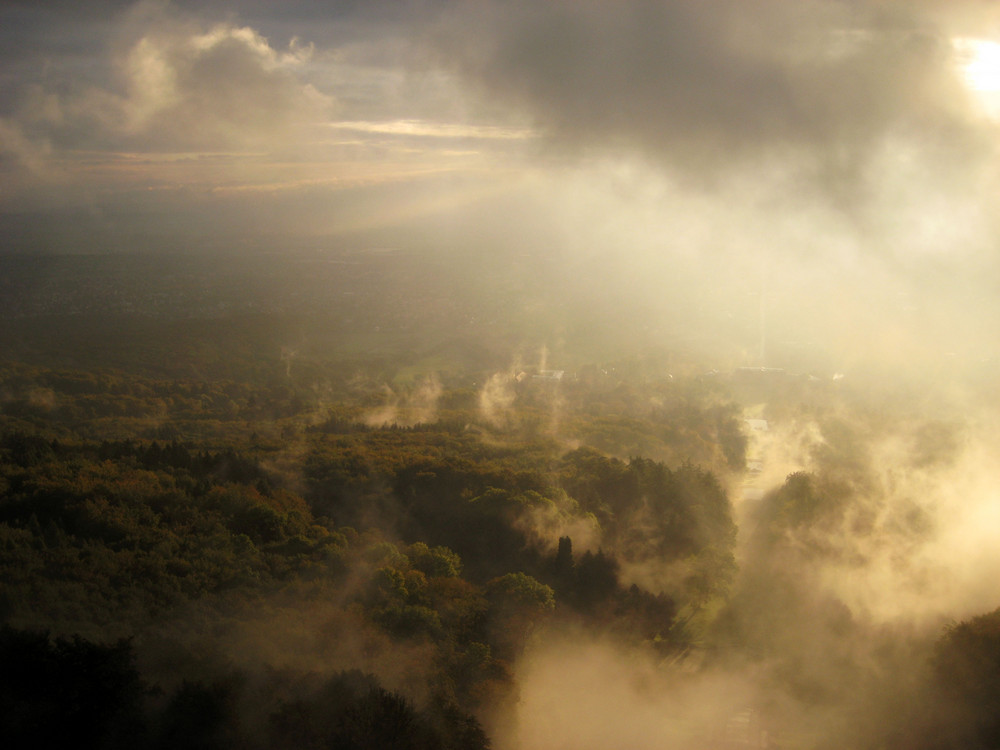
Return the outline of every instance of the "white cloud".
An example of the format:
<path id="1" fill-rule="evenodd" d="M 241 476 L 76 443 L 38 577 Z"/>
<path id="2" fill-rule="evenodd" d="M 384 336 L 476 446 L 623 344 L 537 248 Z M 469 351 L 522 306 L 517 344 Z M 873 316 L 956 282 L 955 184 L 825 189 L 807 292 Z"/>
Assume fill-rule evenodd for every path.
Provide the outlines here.
<path id="1" fill-rule="evenodd" d="M 122 133 L 146 141 L 151 148 L 188 149 L 287 148 L 294 139 L 301 138 L 308 128 L 328 118 L 334 101 L 297 77 L 294 70 L 308 58 L 309 51 L 294 41 L 285 53 L 277 50 L 252 28 L 220 24 L 205 32 L 193 32 L 185 26 L 149 29 L 117 64 L 124 81 L 125 95 L 113 101 L 120 107 Z"/>
<path id="2" fill-rule="evenodd" d="M 53 157 L 82 150 L 143 152 L 168 151 L 288 151 L 313 140 L 309 129 L 328 121 L 336 109 L 334 100 L 305 81 L 302 73 L 313 53 L 312 47 L 294 39 L 282 50 L 253 28 L 229 22 L 207 26 L 171 11 L 167 6 L 141 4 L 115 23 L 117 41 L 90 48 L 81 68 L 80 61 L 53 57 L 48 72 L 19 87 L 16 107 L 8 114 L 8 142 L 20 131 L 19 153 L 37 152 L 43 140 L 51 144 Z"/>

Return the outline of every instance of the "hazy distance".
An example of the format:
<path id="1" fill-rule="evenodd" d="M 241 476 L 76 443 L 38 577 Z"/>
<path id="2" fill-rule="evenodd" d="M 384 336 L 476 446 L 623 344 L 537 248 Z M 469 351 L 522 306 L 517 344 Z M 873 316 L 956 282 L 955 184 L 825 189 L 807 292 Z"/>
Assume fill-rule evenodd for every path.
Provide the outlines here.
<path id="1" fill-rule="evenodd" d="M 943 623 L 997 608 L 997 382 L 1000 366 L 1000 10 L 994 2 L 835 0 L 622 0 L 342 2 L 108 2 L 6 3 L 0 9 L 0 334 L 8 355 L 31 358 L 35 330 L 119 366 L 115 349 L 81 346 L 81 329 L 45 316 L 114 316 L 139 320 L 128 341 L 143 341 L 143 321 L 218 321 L 235 314 L 280 320 L 261 347 L 290 379 L 317 352 L 411 352 L 431 362 L 440 338 L 478 367 L 475 373 L 436 373 L 412 387 L 377 383 L 382 399 L 366 416 L 371 426 L 421 423 L 446 388 L 474 395 L 483 434 L 502 443 L 518 376 L 589 367 L 605 397 L 618 378 L 595 365 L 635 356 L 658 367 L 654 391 L 674 379 L 707 403 L 721 381 L 749 419 L 771 423 L 750 438 L 751 473 L 738 466 L 723 478 L 739 523 L 739 573 L 724 616 L 703 626 L 719 649 L 711 669 L 649 663 L 639 651 L 589 633 L 550 631 L 519 666 L 521 726 L 501 732 L 498 747 L 549 748 L 555 739 L 601 749 L 620 741 L 626 723 L 634 746 L 695 743 L 672 720 L 701 706 L 706 723 L 729 720 L 764 695 L 788 722 L 791 747 L 819 747 L 858 737 L 881 747 L 877 728 L 897 715 L 884 687 L 924 658 Z M 831 502 L 837 512 L 766 538 L 783 493 Z M 623 580 L 661 594 L 679 574 L 642 558 L 623 567 Z M 561 402 L 536 395 L 532 407 L 551 409 L 553 444 L 570 449 L 577 437 L 556 424 Z M 630 709 L 616 726 L 591 700 L 599 688 Z M 639 406 L 659 416 L 661 392 Z M 854 693 L 857 673 L 873 680 Z M 805 469 L 814 479 L 785 480 Z"/>
<path id="2" fill-rule="evenodd" d="M 477 258 L 514 267 L 541 258 L 549 283 L 610 312 L 638 304 L 643 323 L 675 333 L 710 322 L 746 329 L 742 352 L 726 352 L 727 364 L 784 366 L 782 350 L 821 352 L 813 367 L 936 371 L 942 362 L 990 369 L 994 358 L 997 216 L 998 11 L 989 2 L 711 2 L 330 3 L 176 3 L 4 4 L 0 89 L 0 214 L 6 251 L 45 253 L 344 251 L 383 247 L 457 254 L 463 273 L 475 273 Z M 763 363 L 758 342 L 762 307 L 769 341 Z"/>

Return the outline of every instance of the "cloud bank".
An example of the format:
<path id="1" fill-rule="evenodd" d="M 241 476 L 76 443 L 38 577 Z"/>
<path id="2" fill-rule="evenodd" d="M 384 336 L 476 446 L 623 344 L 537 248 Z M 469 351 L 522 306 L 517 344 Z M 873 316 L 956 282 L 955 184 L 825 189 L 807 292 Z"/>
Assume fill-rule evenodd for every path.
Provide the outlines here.
<path id="1" fill-rule="evenodd" d="M 861 161 L 891 135 L 908 136 L 957 154 L 980 136 L 970 114 L 970 97 L 954 67 L 953 29 L 978 5 L 957 3 L 944 18 L 920 4 L 773 0 L 751 4 L 729 0 L 711 0 L 702 3 L 588 0 L 581 2 L 463 4 L 451 10 L 438 32 L 444 59 L 486 91 L 524 109 L 564 148 L 607 150 L 619 148 L 637 149 L 672 166 L 701 170 L 775 158 L 800 160 L 806 168 L 825 173 L 862 169 Z"/>

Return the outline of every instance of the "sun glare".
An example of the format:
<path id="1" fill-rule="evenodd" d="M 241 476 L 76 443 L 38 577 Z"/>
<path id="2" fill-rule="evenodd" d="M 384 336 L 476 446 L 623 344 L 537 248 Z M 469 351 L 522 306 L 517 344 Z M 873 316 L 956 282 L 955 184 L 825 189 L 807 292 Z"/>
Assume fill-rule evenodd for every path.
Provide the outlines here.
<path id="1" fill-rule="evenodd" d="M 1000 119 L 1000 43 L 988 40 L 969 38 L 955 39 L 955 47 L 958 54 L 958 63 L 961 76 L 971 92 L 982 106 L 988 115 L 994 119 Z"/>
<path id="2" fill-rule="evenodd" d="M 968 40 L 966 47 L 968 58 L 963 65 L 963 74 L 969 86 L 976 91 L 989 92 L 1000 92 L 1000 43 L 980 40 Z"/>

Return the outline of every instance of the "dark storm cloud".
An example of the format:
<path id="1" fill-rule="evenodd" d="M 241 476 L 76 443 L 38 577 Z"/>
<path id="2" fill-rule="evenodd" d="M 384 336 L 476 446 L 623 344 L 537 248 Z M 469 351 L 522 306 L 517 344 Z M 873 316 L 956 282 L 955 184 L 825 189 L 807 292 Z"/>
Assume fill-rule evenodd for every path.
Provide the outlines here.
<path id="1" fill-rule="evenodd" d="M 853 169 L 887 134 L 900 133 L 940 147 L 958 148 L 975 139 L 975 130 L 964 124 L 962 112 L 966 98 L 952 64 L 953 50 L 948 31 L 931 14 L 886 3 L 771 0 L 648 1 L 562 0 L 541 3 L 519 0 L 455 5 L 435 36 L 445 59 L 488 94 L 526 111 L 564 147 L 595 149 L 633 148 L 675 166 L 714 167 L 738 160 L 774 157 L 793 158 L 821 169 Z"/>

